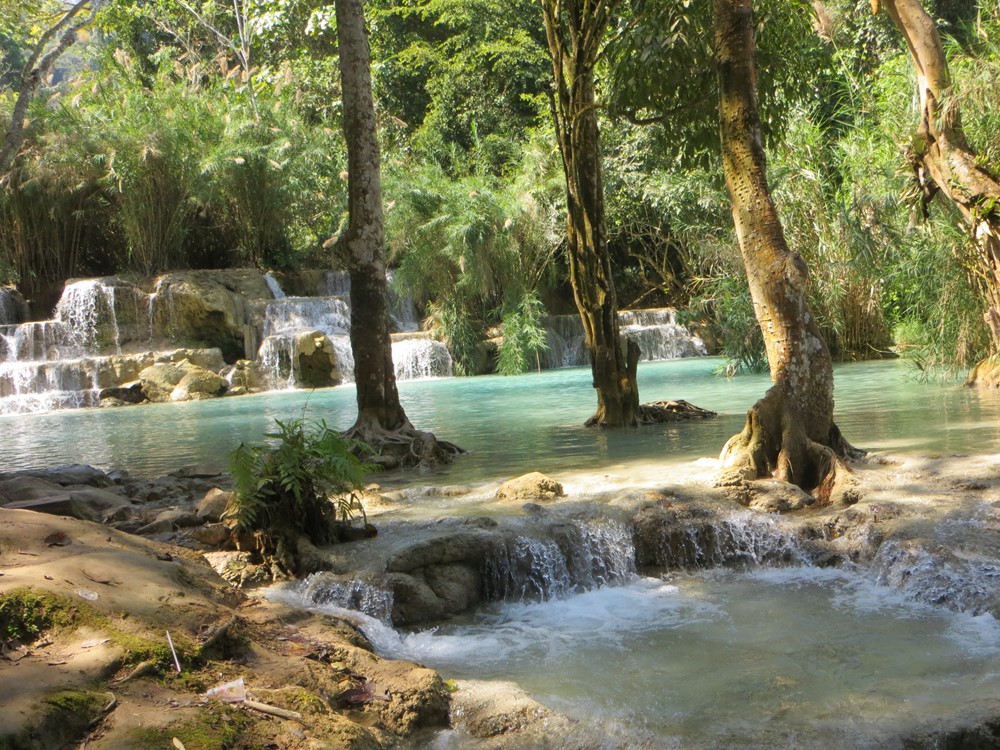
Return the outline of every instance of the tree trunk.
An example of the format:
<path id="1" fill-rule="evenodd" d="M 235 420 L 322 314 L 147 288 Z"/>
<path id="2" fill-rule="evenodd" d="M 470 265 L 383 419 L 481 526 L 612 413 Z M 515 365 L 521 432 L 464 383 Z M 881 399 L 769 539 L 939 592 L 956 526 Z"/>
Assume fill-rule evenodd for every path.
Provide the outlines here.
<path id="1" fill-rule="evenodd" d="M 374 452 L 364 456 L 387 467 L 447 461 L 460 450 L 449 444 L 436 441 L 433 435 L 415 430 L 409 421 L 399 400 L 393 365 L 389 324 L 389 298 L 384 257 L 384 230 L 380 175 L 380 158 L 371 85 L 369 49 L 361 0 L 336 0 L 335 8 L 337 21 L 343 103 L 343 125 L 348 152 L 349 224 L 343 243 L 347 250 L 352 313 L 350 336 L 355 365 L 358 417 L 348 436 L 368 443 Z"/>
<path id="2" fill-rule="evenodd" d="M 577 307 L 582 319 L 598 402 L 596 413 L 586 422 L 588 426 L 613 427 L 635 426 L 638 422 L 639 403 L 636 373 L 639 352 L 636 344 L 627 342 L 620 336 L 617 304 L 607 244 L 600 143 L 594 82 L 594 70 L 602 45 L 603 37 L 617 0 L 541 0 L 548 46 L 553 65 L 554 83 L 551 104 L 557 139 L 563 161 L 567 200 L 567 249 L 571 282 Z"/>
<path id="3" fill-rule="evenodd" d="M 763 334 L 773 386 L 749 411 L 743 431 L 729 440 L 722 452 L 723 484 L 734 484 L 771 476 L 813 492 L 823 501 L 828 500 L 838 477 L 847 469 L 840 460 L 850 449 L 833 422 L 833 382 L 831 357 L 807 303 L 808 270 L 800 255 L 789 250 L 766 180 L 766 167 L 756 100 L 752 0 L 715 0 L 715 49 L 720 85 L 720 117 L 723 167 L 736 230 L 749 281 L 756 316 Z"/>
<path id="4" fill-rule="evenodd" d="M 967 143 L 958 109 L 947 102 L 951 85 L 946 56 L 935 23 L 918 0 L 880 0 L 907 42 L 917 76 L 920 116 L 913 155 L 914 169 L 926 196 L 939 190 L 957 207 L 967 222 L 978 250 L 975 270 L 987 305 L 985 320 L 990 330 L 993 352 L 1000 351 L 1000 180 L 977 164 L 976 156 Z M 874 1 L 873 6 L 877 11 L 879 3 Z"/>

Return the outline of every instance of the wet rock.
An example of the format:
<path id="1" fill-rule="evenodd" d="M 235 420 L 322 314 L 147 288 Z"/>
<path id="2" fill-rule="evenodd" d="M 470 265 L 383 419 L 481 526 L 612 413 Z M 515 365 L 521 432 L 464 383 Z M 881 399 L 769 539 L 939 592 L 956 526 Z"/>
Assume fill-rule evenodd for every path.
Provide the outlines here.
<path id="1" fill-rule="evenodd" d="M 25 470 L 0 474 L 0 482 L 19 477 L 33 477 L 64 486 L 73 485 L 86 485 L 94 487 L 107 487 L 112 483 L 107 474 L 99 469 L 88 465 L 80 464 L 69 464 L 51 468 Z"/>
<path id="2" fill-rule="evenodd" d="M 536 501 L 552 501 L 557 498 L 565 496 L 562 485 L 558 482 L 538 472 L 532 472 L 502 483 L 496 493 L 496 497 L 499 501 L 522 503 Z"/>
<path id="3" fill-rule="evenodd" d="M 108 402 L 117 402 L 120 404 L 136 404 L 148 400 L 146 395 L 142 390 L 142 383 L 138 380 L 118 386 L 105 388 L 100 391 L 99 396 L 103 406 Z"/>
<path id="4" fill-rule="evenodd" d="M 100 522 L 124 506 L 128 507 L 128 501 L 118 495 L 95 488 L 68 491 L 63 490 L 55 494 L 30 500 L 8 503 L 4 507 L 11 509 L 31 510 L 37 512 L 70 517 L 89 521 Z"/>
<path id="5" fill-rule="evenodd" d="M 228 505 L 233 497 L 233 493 L 217 488 L 212 488 L 206 493 L 198 503 L 196 507 L 196 512 L 199 518 L 212 522 L 216 522 L 221 521 L 223 515 Z"/>
<path id="6" fill-rule="evenodd" d="M 63 490 L 62 486 L 41 478 L 29 476 L 14 476 L 5 480 L 0 480 L 0 502 L 5 503 L 39 499 L 59 493 Z"/>
<path id="7" fill-rule="evenodd" d="M 502 747 L 534 747 L 537 740 L 565 731 L 569 726 L 569 721 L 566 717 L 556 714 L 532 698 L 517 683 L 497 681 L 463 680 L 458 683 L 458 689 L 452 696 L 452 723 L 458 729 L 478 739 L 490 739 L 509 735 L 511 742 Z"/>
<path id="8" fill-rule="evenodd" d="M 221 350 L 224 358 L 230 362 L 252 355 L 247 329 L 262 328 L 264 304 L 273 298 L 261 273 L 251 269 L 226 270 L 173 272 L 159 277 L 156 282 L 157 300 L 154 318 L 154 325 L 159 334 L 169 338 L 194 339 Z"/>
<path id="9" fill-rule="evenodd" d="M 747 483 L 750 496 L 748 507 L 753 510 L 768 513 L 784 513 L 800 510 L 813 504 L 816 500 L 802 489 L 792 484 L 775 480 L 755 480 Z"/>
<path id="10" fill-rule="evenodd" d="M 222 396 L 229 384 L 221 377 L 192 363 L 188 359 L 180 362 L 159 363 L 143 370 L 139 375 L 143 392 L 151 401 L 159 402 L 197 400 Z"/>

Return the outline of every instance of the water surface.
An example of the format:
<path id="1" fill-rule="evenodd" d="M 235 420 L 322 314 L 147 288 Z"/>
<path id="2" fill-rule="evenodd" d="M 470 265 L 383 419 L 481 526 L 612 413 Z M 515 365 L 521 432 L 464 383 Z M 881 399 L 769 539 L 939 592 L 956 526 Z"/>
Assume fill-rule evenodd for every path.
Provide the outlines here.
<path id="1" fill-rule="evenodd" d="M 769 387 L 767 376 L 717 377 L 711 374 L 720 360 L 705 358 L 639 364 L 639 390 L 644 401 L 681 398 L 721 414 L 718 419 L 617 431 L 590 430 L 581 426 L 596 406 L 588 368 L 556 370 L 511 377 L 492 376 L 399 382 L 401 398 L 411 422 L 471 451 L 450 467 L 427 474 L 404 477 L 402 482 L 447 483 L 482 481 L 537 470 L 563 479 L 583 473 L 618 483 L 642 477 L 664 476 L 699 457 L 716 457 L 725 441 L 742 427 L 745 412 Z M 89 409 L 0 417 L 0 428 L 6 437 L 0 446 L 0 464 L 13 469 L 80 461 L 104 468 L 125 468 L 139 474 L 155 474 L 185 466 L 224 468 L 228 452 L 242 441 L 260 441 L 274 418 L 323 418 L 336 427 L 348 428 L 356 414 L 354 387 L 349 386 L 313 391 L 287 391 L 216 400 L 112 409 Z M 847 439 L 862 448 L 902 452 L 989 453 L 1000 451 L 1000 394 L 984 389 L 965 389 L 958 385 L 922 384 L 911 379 L 913 370 L 902 362 L 885 361 L 842 365 L 836 368 L 836 417 Z"/>

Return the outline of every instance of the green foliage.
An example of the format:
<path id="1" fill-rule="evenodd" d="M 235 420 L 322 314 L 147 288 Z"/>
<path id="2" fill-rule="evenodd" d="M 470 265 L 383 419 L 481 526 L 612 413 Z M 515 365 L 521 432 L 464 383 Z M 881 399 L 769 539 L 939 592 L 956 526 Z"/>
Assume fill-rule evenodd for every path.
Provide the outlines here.
<path id="1" fill-rule="evenodd" d="M 250 531 L 264 531 L 288 527 L 308 536 L 313 543 L 324 544 L 334 540 L 334 526 L 337 521 L 349 522 L 356 511 L 364 512 L 355 491 L 362 487 L 370 467 L 363 465 L 352 451 L 356 446 L 344 439 L 323 421 L 309 425 L 300 418 L 286 421 L 275 420 L 277 431 L 264 435 L 277 442 L 273 445 L 250 445 L 243 443 L 230 455 L 230 468 L 236 487 L 235 497 L 226 514 L 241 528 Z M 338 498 L 332 502 L 327 495 L 334 495 Z"/>
<path id="2" fill-rule="evenodd" d="M 505 311 L 503 317 L 503 338 L 498 352 L 497 371 L 504 375 L 512 375 L 524 373 L 537 363 L 539 353 L 548 348 L 543 320 L 546 311 L 536 292 L 527 292 L 515 306 Z"/>
<path id="3" fill-rule="evenodd" d="M 474 374 L 479 371 L 480 344 L 487 336 L 487 330 L 501 321 L 507 311 L 518 311 L 526 296 L 540 291 L 550 283 L 555 242 L 550 226 L 555 215 L 547 207 L 548 197 L 537 190 L 521 190 L 520 186 L 485 174 L 453 179 L 435 162 L 401 163 L 391 164 L 386 174 L 386 197 L 390 199 L 387 226 L 390 262 L 398 266 L 397 281 L 420 304 L 426 305 L 438 334 L 448 345 L 459 374 Z"/>

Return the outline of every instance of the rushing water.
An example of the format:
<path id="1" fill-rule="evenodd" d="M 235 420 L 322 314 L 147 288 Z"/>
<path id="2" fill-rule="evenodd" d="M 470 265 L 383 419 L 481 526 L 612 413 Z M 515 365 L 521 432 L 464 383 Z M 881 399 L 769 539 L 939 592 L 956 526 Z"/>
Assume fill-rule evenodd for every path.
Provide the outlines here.
<path id="1" fill-rule="evenodd" d="M 381 630 L 387 653 L 418 660 L 457 677 L 514 680 L 546 705 L 597 726 L 609 747 L 758 748 L 898 748 L 898 737 L 918 729 L 939 728 L 989 709 L 1000 685 L 1000 625 L 991 617 L 960 615 L 913 603 L 850 572 L 805 568 L 784 568 L 740 573 L 716 570 L 659 579 L 642 578 L 627 586 L 599 589 L 561 600 L 490 607 L 468 620 L 402 636 Z"/>
<path id="2" fill-rule="evenodd" d="M 668 471 L 702 457 L 716 457 L 726 439 L 741 428 L 745 411 L 768 387 L 766 375 L 722 379 L 710 373 L 720 362 L 710 358 L 640 364 L 639 385 L 643 400 L 682 398 L 720 413 L 719 419 L 645 427 L 628 431 L 595 431 L 581 426 L 596 406 L 588 368 L 546 371 L 514 377 L 490 376 L 399 383 L 400 396 L 411 422 L 461 446 L 471 453 L 434 474 L 434 483 L 479 481 L 538 470 L 563 479 L 586 473 L 611 483 L 666 480 Z M 353 385 L 314 391 L 286 391 L 218 400 L 0 417 L 5 439 L 0 446 L 0 465 L 16 469 L 77 461 L 149 475 L 187 465 L 224 467 L 227 453 L 241 441 L 258 441 L 276 418 L 287 419 L 304 415 L 347 428 L 356 414 Z M 839 366 L 836 371 L 837 420 L 847 438 L 862 448 L 903 452 L 984 453 L 1000 451 L 1000 394 L 993 391 L 913 382 L 910 369 L 901 362 L 884 361 Z M 427 483 L 426 475 L 409 480 Z"/>

